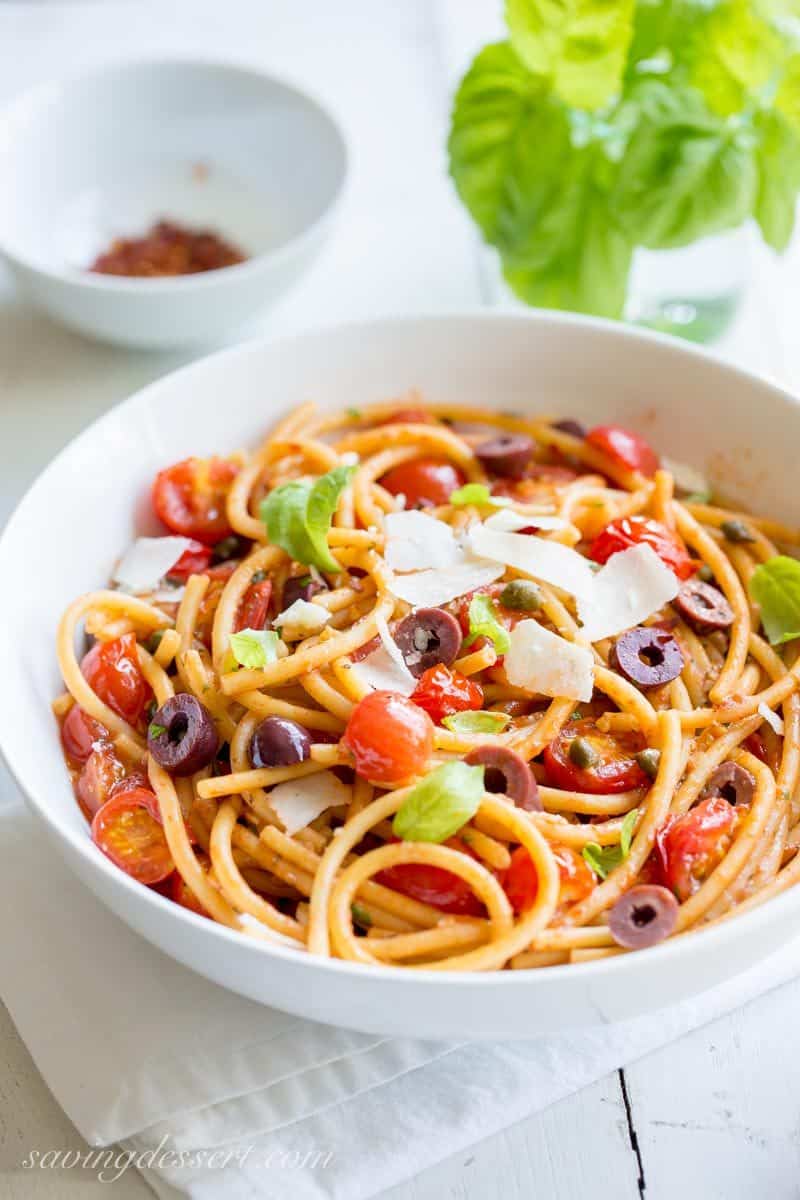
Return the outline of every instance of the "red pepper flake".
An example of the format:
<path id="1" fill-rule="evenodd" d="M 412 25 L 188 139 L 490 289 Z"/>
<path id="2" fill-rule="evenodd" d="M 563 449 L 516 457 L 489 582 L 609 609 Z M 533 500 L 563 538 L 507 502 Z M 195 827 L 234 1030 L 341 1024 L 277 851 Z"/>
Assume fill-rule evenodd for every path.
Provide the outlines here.
<path id="1" fill-rule="evenodd" d="M 97 257 L 90 270 L 94 272 L 118 276 L 143 277 L 175 276 L 198 273 L 242 263 L 246 257 L 239 249 L 209 230 L 193 230 L 169 221 L 159 221 L 141 238 L 117 238 L 108 250 Z"/>

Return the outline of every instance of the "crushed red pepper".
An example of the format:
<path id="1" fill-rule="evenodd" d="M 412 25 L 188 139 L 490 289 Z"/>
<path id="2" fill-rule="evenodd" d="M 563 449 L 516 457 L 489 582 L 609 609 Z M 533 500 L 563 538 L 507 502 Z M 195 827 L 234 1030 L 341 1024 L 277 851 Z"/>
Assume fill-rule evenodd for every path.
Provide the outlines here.
<path id="1" fill-rule="evenodd" d="M 222 268 L 243 262 L 246 256 L 235 246 L 208 230 L 193 230 L 170 221 L 158 221 L 142 238 L 117 238 L 108 250 L 98 256 L 90 268 L 92 272 L 131 277 L 152 277 L 186 275 Z"/>

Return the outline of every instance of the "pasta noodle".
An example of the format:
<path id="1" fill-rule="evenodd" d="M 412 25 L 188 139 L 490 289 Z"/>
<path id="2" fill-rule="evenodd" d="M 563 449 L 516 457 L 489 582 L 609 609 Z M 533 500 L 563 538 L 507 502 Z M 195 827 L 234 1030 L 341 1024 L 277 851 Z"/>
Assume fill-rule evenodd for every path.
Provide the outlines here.
<path id="1" fill-rule="evenodd" d="M 75 791 L 97 845 L 119 868 L 195 913 L 265 942 L 383 968 L 465 971 L 536 970 L 615 956 L 718 923 L 766 901 L 800 880 L 800 657 L 791 639 L 769 645 L 752 582 L 782 551 L 800 546 L 800 530 L 689 496 L 641 438 L 615 426 L 584 432 L 575 423 L 425 402 L 414 393 L 408 399 L 328 414 L 308 404 L 291 413 L 250 456 L 184 461 L 160 472 L 153 491 L 156 513 L 186 548 L 165 577 L 135 595 L 114 586 L 77 598 L 62 618 L 55 645 L 66 690 L 52 702 Z M 642 574 L 634 617 L 624 620 L 632 596 L 604 592 L 622 555 L 633 554 Z M 476 554 L 470 539 L 478 526 L 515 538 L 514 564 Z M 604 615 L 590 640 L 593 606 Z"/>

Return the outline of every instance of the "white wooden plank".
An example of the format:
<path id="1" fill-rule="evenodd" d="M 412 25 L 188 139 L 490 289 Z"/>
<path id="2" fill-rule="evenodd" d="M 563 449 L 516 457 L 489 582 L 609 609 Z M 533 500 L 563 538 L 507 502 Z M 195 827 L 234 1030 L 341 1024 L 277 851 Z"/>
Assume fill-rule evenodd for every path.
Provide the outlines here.
<path id="1" fill-rule="evenodd" d="M 644 1059 L 626 1072 L 643 1162 L 647 1200 L 750 1200 L 757 1196 L 770 1196 L 772 1200 L 789 1200 L 800 1195 L 800 1085 L 794 1065 L 800 985 L 799 981 L 775 990 L 747 1007 Z"/>

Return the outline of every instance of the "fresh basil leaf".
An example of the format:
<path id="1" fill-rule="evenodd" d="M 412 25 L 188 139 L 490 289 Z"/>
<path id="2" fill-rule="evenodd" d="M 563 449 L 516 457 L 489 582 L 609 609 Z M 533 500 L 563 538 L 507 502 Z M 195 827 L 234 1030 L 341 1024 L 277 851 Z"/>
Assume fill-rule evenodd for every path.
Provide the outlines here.
<path id="1" fill-rule="evenodd" d="M 506 713 L 480 710 L 459 712 L 445 716 L 442 720 L 442 724 L 451 731 L 460 734 L 497 734 L 503 731 L 511 720 L 510 716 Z"/>
<path id="2" fill-rule="evenodd" d="M 264 630 L 246 629 L 236 633 L 231 633 L 229 640 L 229 649 L 237 665 L 249 669 L 263 669 L 267 664 L 277 660 L 279 639 L 277 633 L 273 630 Z"/>
<path id="3" fill-rule="evenodd" d="M 355 471 L 355 466 L 341 466 L 322 476 L 312 484 L 294 480 L 275 489 L 262 501 L 260 512 L 270 543 L 283 549 L 296 561 L 338 574 L 340 566 L 327 546 L 327 534 L 341 494 Z"/>
<path id="4" fill-rule="evenodd" d="M 684 246 L 697 239 L 741 224 L 751 212 L 757 195 L 756 136 L 749 123 L 727 122 L 709 113 L 700 93 L 689 87 L 648 80 L 647 100 L 621 161 L 612 203 L 615 215 L 636 242 L 654 250 Z"/>
<path id="5" fill-rule="evenodd" d="M 470 766 L 461 761 L 452 761 L 434 770 L 408 793 L 394 817 L 393 833 L 405 841 L 442 842 L 454 834 L 475 815 L 480 805 L 484 790 L 484 767 Z"/>
<path id="6" fill-rule="evenodd" d="M 465 648 L 474 643 L 479 637 L 484 637 L 492 641 L 498 654 L 505 654 L 510 646 L 510 640 L 508 632 L 500 623 L 497 618 L 497 607 L 492 598 L 484 593 L 473 597 L 470 603 L 468 612 L 469 624 L 469 633 L 464 642 Z"/>
<path id="7" fill-rule="evenodd" d="M 762 625 L 772 646 L 800 637 L 800 562 L 788 556 L 779 555 L 757 566 L 750 579 L 749 590 L 752 598 L 759 606 Z"/>
<path id="8" fill-rule="evenodd" d="M 596 843 L 589 843 L 583 848 L 582 857 L 601 879 L 605 879 L 613 870 L 624 862 L 629 855 L 633 832 L 638 814 L 638 809 L 634 809 L 627 814 L 622 826 L 620 844 L 602 847 Z"/>
<path id="9" fill-rule="evenodd" d="M 619 91 L 633 29 L 634 0 L 506 0 L 506 18 L 513 48 L 532 73 L 547 80 L 554 94 L 566 103 L 582 109 L 597 109 Z"/>
<path id="10" fill-rule="evenodd" d="M 766 242 L 779 253 L 789 245 L 794 228 L 798 192 L 800 188 L 800 137 L 793 131 L 780 113 L 773 111 L 763 111 L 756 114 L 754 121 L 759 138 L 758 159 L 758 188 L 754 214 Z"/>
<path id="11" fill-rule="evenodd" d="M 155 739 L 157 738 L 166 732 L 166 727 L 155 722 L 151 722 L 148 728 L 148 737 Z"/>
<path id="12" fill-rule="evenodd" d="M 481 507 L 486 506 L 497 508 L 510 506 L 511 501 L 505 498 L 493 496 L 486 485 L 478 483 L 467 483 L 450 494 L 449 503 L 454 506 L 459 507 L 472 505 Z"/>

